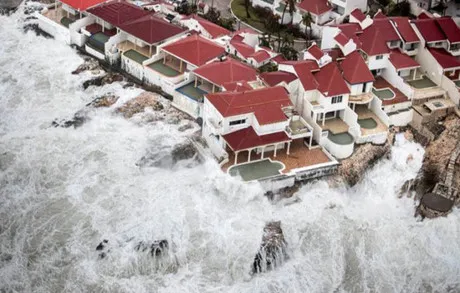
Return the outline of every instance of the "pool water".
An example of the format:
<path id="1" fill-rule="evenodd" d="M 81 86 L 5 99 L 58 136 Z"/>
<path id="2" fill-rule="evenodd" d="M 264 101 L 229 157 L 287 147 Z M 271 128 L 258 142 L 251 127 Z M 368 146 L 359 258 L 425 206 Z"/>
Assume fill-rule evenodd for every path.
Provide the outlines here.
<path id="1" fill-rule="evenodd" d="M 373 88 L 372 91 L 376 96 L 382 100 L 389 100 L 394 98 L 395 97 L 395 93 L 392 90 L 388 89 L 377 89 Z"/>
<path id="2" fill-rule="evenodd" d="M 240 175 L 244 181 L 248 181 L 260 179 L 278 175 L 283 168 L 284 167 L 282 163 L 276 161 L 272 161 L 268 159 L 264 159 L 266 160 L 261 160 L 249 163 L 233 166 L 227 171 L 231 176 L 235 176 Z"/>
<path id="3" fill-rule="evenodd" d="M 336 134 L 334 134 L 331 132 L 329 132 L 328 137 L 331 141 L 337 144 L 343 145 L 347 145 L 353 143 L 354 141 L 353 137 L 347 132 L 340 133 Z"/>
<path id="4" fill-rule="evenodd" d="M 377 122 L 372 118 L 368 118 L 364 119 L 358 119 L 358 124 L 359 124 L 361 128 L 369 129 L 373 129 L 377 127 Z"/>

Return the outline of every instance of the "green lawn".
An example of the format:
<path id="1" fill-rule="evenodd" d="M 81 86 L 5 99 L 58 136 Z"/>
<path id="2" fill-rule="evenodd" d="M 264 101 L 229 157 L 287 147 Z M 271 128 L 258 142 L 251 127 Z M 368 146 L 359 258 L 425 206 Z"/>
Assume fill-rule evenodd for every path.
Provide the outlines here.
<path id="1" fill-rule="evenodd" d="M 254 8 L 250 5 L 249 8 L 249 13 L 251 17 L 247 19 L 246 8 L 245 10 L 244 0 L 234 0 L 231 4 L 231 8 L 233 12 L 238 18 L 247 23 L 253 27 L 261 31 L 265 32 L 266 30 L 263 23 L 259 18 L 255 12 Z"/>

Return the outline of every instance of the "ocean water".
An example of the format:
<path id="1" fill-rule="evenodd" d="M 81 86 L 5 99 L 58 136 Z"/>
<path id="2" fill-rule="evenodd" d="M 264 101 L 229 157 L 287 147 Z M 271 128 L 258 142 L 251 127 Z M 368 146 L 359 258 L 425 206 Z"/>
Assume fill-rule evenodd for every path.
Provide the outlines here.
<path id="1" fill-rule="evenodd" d="M 416 143 L 398 140 L 390 158 L 384 158 L 363 176 L 362 182 L 352 188 L 332 188 L 323 180 L 303 186 L 292 199 L 270 203 L 258 184 L 246 184 L 221 172 L 216 163 L 210 160 L 197 164 L 181 164 L 171 167 L 139 167 L 136 163 L 146 154 L 161 156 L 174 145 L 185 141 L 187 133 L 178 131 L 178 126 L 164 122 L 142 123 L 135 119 L 128 120 L 115 113 L 115 107 L 139 94 L 142 90 L 130 88 L 124 89 L 120 83 L 83 90 L 81 84 L 90 74 L 73 75 L 69 73 L 83 62 L 73 49 L 57 41 L 22 32 L 23 18 L 20 11 L 10 17 L 0 16 L 0 292 L 273 292 L 460 292 L 460 221 L 458 209 L 445 218 L 420 222 L 414 218 L 414 200 L 406 198 L 397 199 L 397 194 L 405 180 L 415 177 L 421 166 L 424 150 Z M 289 260 L 274 271 L 251 276 L 251 265 L 260 244 L 265 223 L 272 220 L 281 221 L 288 246 Z M 50 127 L 52 120 L 70 117 L 96 96 L 108 92 L 116 93 L 122 99 L 109 109 L 96 109 L 89 114 L 89 121 L 77 129 Z M 148 243 L 165 238 L 170 244 L 169 254 L 159 260 L 133 248 L 140 241 Z M 101 260 L 95 248 L 104 239 L 109 240 L 107 256 Z M 406 161 L 410 153 L 414 159 Z"/>

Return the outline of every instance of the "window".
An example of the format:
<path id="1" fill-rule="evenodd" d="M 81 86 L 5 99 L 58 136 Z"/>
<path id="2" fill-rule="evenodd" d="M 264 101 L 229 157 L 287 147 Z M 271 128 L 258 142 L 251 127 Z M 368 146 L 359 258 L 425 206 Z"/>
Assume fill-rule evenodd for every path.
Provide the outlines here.
<path id="1" fill-rule="evenodd" d="M 380 60 L 383 59 L 383 55 L 377 55 L 376 58 L 376 60 Z"/>
<path id="2" fill-rule="evenodd" d="M 332 104 L 341 103 L 342 101 L 342 95 L 338 95 L 340 96 L 336 96 L 332 97 Z"/>
<path id="3" fill-rule="evenodd" d="M 246 123 L 246 119 L 240 119 L 238 120 L 230 121 L 229 125 L 232 126 L 237 125 L 244 124 Z"/>
<path id="4" fill-rule="evenodd" d="M 442 42 L 436 42 L 435 41 L 434 46 L 441 46 L 442 44 Z"/>
<path id="5" fill-rule="evenodd" d="M 399 41 L 397 40 L 392 41 L 390 43 L 390 47 L 394 47 L 398 46 Z"/>

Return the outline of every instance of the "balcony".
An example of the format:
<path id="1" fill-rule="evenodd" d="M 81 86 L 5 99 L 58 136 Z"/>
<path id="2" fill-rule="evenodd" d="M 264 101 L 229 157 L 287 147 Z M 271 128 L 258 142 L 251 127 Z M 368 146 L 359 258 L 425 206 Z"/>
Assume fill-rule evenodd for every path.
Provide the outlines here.
<path id="1" fill-rule="evenodd" d="M 207 121 L 207 123 L 209 127 L 211 133 L 215 135 L 221 134 L 222 126 L 221 122 L 218 122 L 211 118 L 208 118 Z"/>
<path id="2" fill-rule="evenodd" d="M 373 98 L 373 94 L 371 93 L 361 93 L 363 94 L 355 95 L 350 95 L 349 97 L 349 101 L 350 103 L 359 104 L 365 104 L 369 103 L 372 99 Z"/>
<path id="3" fill-rule="evenodd" d="M 286 131 L 291 138 L 294 139 L 310 136 L 312 133 L 312 127 L 308 125 L 308 123 L 301 117 L 297 115 L 294 115 L 290 120 L 289 124 L 286 128 Z"/>

